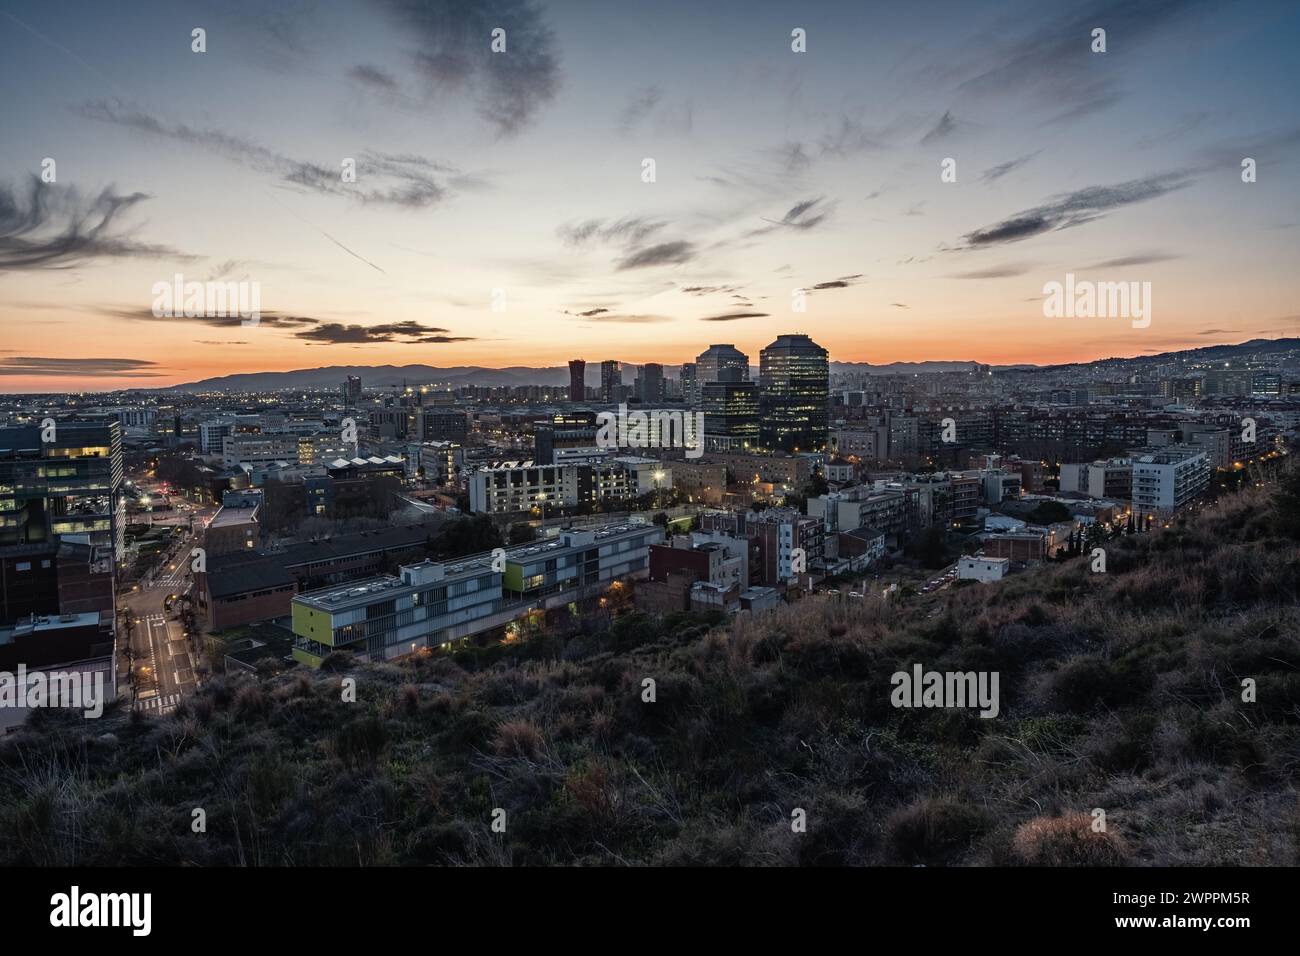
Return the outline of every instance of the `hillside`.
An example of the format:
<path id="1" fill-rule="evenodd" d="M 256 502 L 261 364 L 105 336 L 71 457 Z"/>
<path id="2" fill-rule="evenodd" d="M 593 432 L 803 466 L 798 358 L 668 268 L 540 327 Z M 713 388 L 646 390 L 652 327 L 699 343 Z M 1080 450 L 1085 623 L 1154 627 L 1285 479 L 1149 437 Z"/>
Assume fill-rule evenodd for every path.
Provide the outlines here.
<path id="1" fill-rule="evenodd" d="M 219 678 L 170 718 L 115 716 L 96 721 L 42 712 L 40 725 L 0 741 L 0 860 L 7 864 L 920 864 L 1293 864 L 1300 861 L 1300 558 L 1296 537 L 1300 492 L 1292 476 L 1290 498 L 1251 490 L 1165 532 L 1111 541 L 1106 574 L 1091 574 L 1082 558 L 986 586 L 966 585 L 933 595 L 859 601 L 822 597 L 760 616 L 717 624 L 685 614 L 661 624 L 634 613 L 550 639 L 387 665 L 341 665 L 357 682 L 357 703 L 340 701 L 341 672 Z M 891 707 L 890 674 L 917 664 L 940 671 L 993 670 L 1000 674 L 1001 713 L 989 720 L 970 712 Z M 207 833 L 191 832 L 193 808 L 206 811 Z M 1241 679 L 1257 681 L 1257 701 L 1242 702 Z M 505 809 L 506 833 L 490 831 L 493 808 Z M 796 807 L 807 812 L 807 833 L 791 832 Z M 640 699 L 645 677 L 656 680 L 656 702 Z M 1094 807 L 1106 811 L 1106 832 L 1091 830 Z"/>

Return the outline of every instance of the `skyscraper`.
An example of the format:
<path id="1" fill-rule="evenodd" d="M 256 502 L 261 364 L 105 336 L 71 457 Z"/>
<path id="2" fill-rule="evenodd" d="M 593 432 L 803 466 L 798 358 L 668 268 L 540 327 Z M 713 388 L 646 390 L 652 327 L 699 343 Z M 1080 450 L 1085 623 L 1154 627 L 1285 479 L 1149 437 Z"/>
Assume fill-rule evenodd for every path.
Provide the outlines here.
<path id="1" fill-rule="evenodd" d="M 719 381 L 719 373 L 723 368 L 737 368 L 741 374 L 741 381 L 749 381 L 750 373 L 748 356 L 730 344 L 714 344 L 696 358 L 695 376 L 697 399 L 707 383 Z"/>
<path id="2" fill-rule="evenodd" d="M 348 407 L 355 407 L 362 395 L 362 379 L 358 376 L 353 376 L 349 375 L 343 384 L 341 389 L 344 405 Z"/>
<path id="3" fill-rule="evenodd" d="M 698 403 L 697 384 L 697 365 L 693 363 L 685 363 L 681 366 L 680 375 L 680 383 L 683 402 L 689 407 L 693 407 Z"/>
<path id="4" fill-rule="evenodd" d="M 828 440 L 829 408 L 829 369 L 828 352 L 804 334 L 784 334 L 760 352 L 760 380 L 761 442 L 764 448 L 807 451 L 823 448 Z"/>
<path id="5" fill-rule="evenodd" d="M 614 402 L 618 400 L 619 388 L 622 384 L 622 376 L 620 362 L 612 360 L 606 360 L 601 363 L 601 402 Z"/>
<path id="6" fill-rule="evenodd" d="M 760 436 L 759 397 L 757 385 L 753 381 L 742 380 L 740 370 L 731 366 L 720 371 L 721 380 L 704 384 L 701 388 L 700 408 L 704 415 L 704 441 L 706 451 L 749 450 L 758 446 Z"/>
<path id="7" fill-rule="evenodd" d="M 586 361 L 579 359 L 569 361 L 570 378 L 569 393 L 569 400 L 573 402 L 581 402 L 585 400 L 585 371 Z"/>
<path id="8" fill-rule="evenodd" d="M 641 366 L 636 381 L 636 394 L 641 403 L 653 403 L 662 401 L 664 394 L 664 386 L 663 365 L 656 363 L 648 363 Z"/>

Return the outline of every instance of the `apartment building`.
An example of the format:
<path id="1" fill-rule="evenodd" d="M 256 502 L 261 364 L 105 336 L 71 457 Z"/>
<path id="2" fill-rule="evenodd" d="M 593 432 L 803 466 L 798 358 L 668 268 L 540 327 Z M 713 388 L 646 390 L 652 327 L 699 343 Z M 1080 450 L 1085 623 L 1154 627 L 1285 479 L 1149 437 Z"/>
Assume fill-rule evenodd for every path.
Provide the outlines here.
<path id="1" fill-rule="evenodd" d="M 1114 458 L 1086 463 L 1067 463 L 1060 466 L 1060 491 L 1083 494 L 1093 498 L 1128 501 L 1131 497 L 1133 465 L 1131 458 Z"/>
<path id="2" fill-rule="evenodd" d="M 480 468 L 468 477 L 470 511 L 477 513 L 503 513 L 528 511 L 534 507 L 575 505 L 579 500 L 578 467 L 571 465 L 537 465 L 531 462 L 508 462 L 497 465 Z"/>
<path id="3" fill-rule="evenodd" d="M 1211 466 L 1205 449 L 1190 445 L 1170 445 L 1161 448 L 1147 449 L 1135 453 L 1133 460 L 1132 501 L 1134 513 L 1140 516 L 1149 514 L 1164 518 L 1184 507 L 1203 492 L 1209 485 Z"/>

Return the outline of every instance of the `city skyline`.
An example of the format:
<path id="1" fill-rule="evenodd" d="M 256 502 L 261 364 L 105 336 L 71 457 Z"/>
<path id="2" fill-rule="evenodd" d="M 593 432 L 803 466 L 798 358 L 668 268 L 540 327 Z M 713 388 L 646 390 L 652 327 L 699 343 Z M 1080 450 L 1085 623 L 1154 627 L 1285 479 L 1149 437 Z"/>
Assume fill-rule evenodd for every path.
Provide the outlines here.
<path id="1" fill-rule="evenodd" d="M 1205 3 L 1024 5 L 992 11 L 949 2 L 890 12 L 831 2 L 796 11 L 751 7 L 612 9 L 592 3 L 450 5 L 359 1 L 320 12 L 144 3 L 119 13 L 87 4 L 0 7 L 0 76 L 31 94 L 13 102 L 0 182 L 0 392 L 157 388 L 237 372 L 347 365 L 560 366 L 575 356 L 678 367 L 716 342 L 731 342 L 752 358 L 780 334 L 806 332 L 839 362 L 952 361 L 1048 365 L 1296 335 L 1297 198 L 1290 185 L 1300 133 L 1289 98 L 1300 12 L 1284 4 Z M 1151 283 L 1153 320 L 1044 318 L 1043 287 L 1074 273 L 1089 280 Z M 183 278 L 258 284 L 261 319 L 156 317 L 153 287 Z M 1107 29 L 1107 52 L 1090 50 L 1093 28 Z M 1257 182 L 1242 182 L 1242 158 L 1256 160 Z M 941 181 L 943 160 L 955 159 L 956 182 Z M 205 29 L 205 53 L 192 51 L 193 28 Z M 793 51 L 792 30 L 806 31 L 806 52 Z M 655 159 L 655 182 L 643 182 L 643 159 Z M 489 49 L 496 28 L 505 29 L 503 53 Z M 339 172 L 353 159 L 355 183 Z"/>

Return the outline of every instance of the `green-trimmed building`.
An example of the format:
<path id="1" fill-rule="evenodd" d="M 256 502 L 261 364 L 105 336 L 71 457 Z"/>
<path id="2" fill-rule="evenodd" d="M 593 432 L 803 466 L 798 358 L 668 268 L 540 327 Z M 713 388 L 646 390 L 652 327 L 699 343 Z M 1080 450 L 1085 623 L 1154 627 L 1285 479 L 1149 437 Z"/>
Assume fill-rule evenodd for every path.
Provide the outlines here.
<path id="1" fill-rule="evenodd" d="M 561 531 L 557 537 L 445 563 L 426 561 L 402 567 L 398 576 L 386 575 L 296 595 L 292 602 L 292 628 L 295 635 L 294 658 L 315 667 L 333 650 L 346 650 L 371 661 L 388 659 L 498 629 L 536 610 L 543 610 L 600 596 L 614 582 L 647 576 L 650 545 L 663 541 L 663 529 L 646 523 Z"/>

